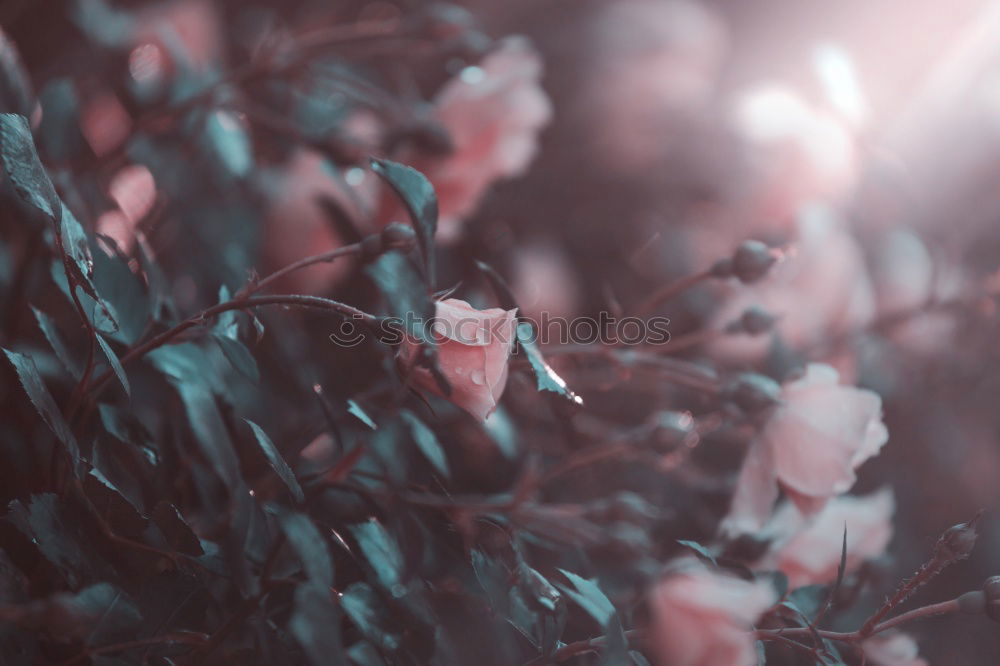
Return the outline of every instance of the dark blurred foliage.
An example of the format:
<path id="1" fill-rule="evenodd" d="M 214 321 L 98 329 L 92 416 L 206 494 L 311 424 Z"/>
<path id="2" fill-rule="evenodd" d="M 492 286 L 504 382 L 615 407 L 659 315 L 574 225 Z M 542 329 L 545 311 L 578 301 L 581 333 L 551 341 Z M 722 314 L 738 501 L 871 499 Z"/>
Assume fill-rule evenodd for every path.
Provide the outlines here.
<path id="1" fill-rule="evenodd" d="M 603 53 L 594 47 L 607 1 L 468 2 L 465 8 L 420 2 L 144 2 L 8 0 L 0 6 L 0 25 L 21 56 L 0 53 L 0 111 L 21 116 L 0 128 L 4 175 L 0 206 L 0 344 L 10 353 L 0 364 L 0 503 L 0 663 L 461 665 L 542 663 L 560 645 L 607 634 L 607 650 L 572 658 L 578 664 L 647 664 L 642 653 L 627 650 L 622 631 L 646 624 L 645 593 L 670 559 L 690 551 L 678 539 L 709 543 L 725 510 L 745 436 L 731 406 L 669 382 L 671 371 L 585 361 L 555 364 L 587 406 L 582 410 L 565 391 L 539 390 L 539 364 L 516 358 L 501 411 L 485 425 L 443 400 L 414 395 L 399 378 L 392 350 L 372 342 L 346 349 L 329 341 L 340 315 L 291 307 L 238 308 L 194 323 L 184 334 L 120 368 L 118 359 L 194 314 L 229 299 L 279 265 L 268 265 L 268 226 L 276 189 L 288 188 L 297 151 L 307 146 L 339 173 L 369 169 L 368 158 L 441 153 L 443 139 L 424 108 L 443 84 L 509 34 L 528 34 L 545 64 L 544 86 L 556 109 L 527 177 L 493 186 L 457 240 L 437 250 L 437 279 L 426 280 L 427 252 L 374 252 L 319 293 L 369 312 L 385 313 L 397 302 L 425 308 L 430 293 L 458 285 L 489 306 L 503 300 L 473 263 L 479 259 L 512 276 L 526 247 L 558 247 L 578 296 L 572 310 L 587 315 L 638 302 L 659 285 L 705 267 L 689 232 L 705 225 L 703 213 L 731 203 L 726 185 L 742 171 L 739 149 L 716 108 L 639 138 L 660 145 L 651 161 L 603 159 L 600 107 Z M 860 491 L 891 484 L 899 505 L 891 554 L 851 575 L 832 621 L 837 628 L 856 627 L 897 583 L 925 561 L 942 529 L 997 501 L 995 316 L 972 308 L 961 312 L 954 337 L 933 355 L 912 353 L 875 332 L 854 345 L 860 382 L 884 393 L 891 445 L 862 471 Z M 810 38 L 809 20 L 782 28 L 783 13 L 824 12 L 825 4 L 770 2 L 707 4 L 729 24 L 730 54 L 719 76 L 721 91 L 736 91 Z M 920 628 L 922 654 L 933 663 L 992 664 L 1000 642 L 984 618 L 950 618 Z M 906 220 L 980 278 L 996 268 L 996 209 L 965 204 L 969 233 L 956 240 L 939 220 Z M 920 592 L 925 603 L 951 597 L 992 576 L 1000 549 L 994 516 L 987 512 L 979 551 Z M 111 184 L 123 167 L 143 165 L 155 181 L 155 201 L 124 223 Z M 343 245 L 380 234 L 348 204 L 328 196 L 321 210 Z M 701 330 L 716 301 L 695 291 L 667 309 L 675 337 Z M 383 129 L 375 146 L 357 141 L 348 128 L 359 110 L 374 113 Z M 992 186 L 970 178 L 968 201 L 991 200 Z M 807 664 L 801 655 L 776 647 L 767 663 Z M 786 48 L 755 59 L 756 46 L 788 36 Z M 742 572 L 754 556 L 737 550 L 725 565 Z M 354 40 L 350 30 L 373 22 L 389 27 Z M 713 373 L 699 349 L 681 361 Z M 759 231 L 728 222 L 735 242 Z M 848 215 L 863 219 L 870 211 L 852 201 Z M 781 76 L 805 79 L 797 67 L 785 64 Z"/>

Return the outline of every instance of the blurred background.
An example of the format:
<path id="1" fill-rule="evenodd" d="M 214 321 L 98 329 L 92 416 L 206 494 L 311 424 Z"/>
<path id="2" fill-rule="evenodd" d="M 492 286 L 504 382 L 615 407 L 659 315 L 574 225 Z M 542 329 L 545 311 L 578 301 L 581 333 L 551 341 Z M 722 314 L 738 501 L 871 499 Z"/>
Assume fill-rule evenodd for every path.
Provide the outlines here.
<path id="1" fill-rule="evenodd" d="M 981 0 L 737 0 L 710 2 L 648 0 L 480 0 L 446 6 L 415 2 L 176 0 L 166 2 L 6 0 L 0 6 L 0 26 L 18 48 L 42 101 L 34 121 L 52 127 L 42 151 L 47 163 L 88 170 L 93 181 L 79 184 L 79 200 L 120 247 L 147 242 L 172 277 L 200 265 L 200 279 L 173 277 L 170 289 L 180 309 L 214 296 L 219 282 L 238 285 L 249 268 L 292 258 L 345 241 L 319 221 L 317 194 L 336 200 L 342 209 L 365 208 L 351 197 L 371 186 L 357 166 L 375 134 L 384 149 L 389 134 L 433 152 L 434 127 L 400 127 L 370 110 L 386 89 L 412 109 L 428 103 L 448 78 L 468 70 L 487 40 L 513 34 L 527 36 L 543 62 L 541 84 L 553 107 L 530 167 L 491 188 L 446 238 L 441 289 L 461 280 L 472 258 L 487 259 L 509 279 L 525 311 L 590 315 L 640 302 L 656 286 L 706 268 L 748 238 L 763 240 L 788 253 L 779 274 L 759 285 L 724 287 L 707 283 L 660 307 L 675 338 L 721 328 L 749 305 L 760 305 L 779 318 L 772 334 L 754 337 L 711 334 L 680 353 L 687 358 L 782 376 L 808 358 L 826 360 L 845 377 L 882 394 L 891 438 L 882 455 L 862 468 L 859 493 L 890 485 L 898 504 L 891 554 L 872 574 L 884 590 L 919 566 L 942 530 L 986 508 L 984 536 L 971 562 L 955 567 L 919 594 L 925 603 L 977 585 L 1000 570 L 1000 411 L 1000 332 L 993 302 L 1000 247 L 1000 3 Z M 280 83 L 243 81 L 251 99 L 237 110 L 214 113 L 197 148 L 173 143 L 141 109 L 165 98 L 182 98 L 241 68 L 251 55 L 304 31 L 365 21 L 390 22 L 414 15 L 472 28 L 466 43 L 403 68 L 398 52 L 350 54 L 350 67 L 332 58 L 329 78 L 287 96 Z M 928 622 L 917 631 L 922 655 L 932 664 L 994 664 L 1000 637 L 991 627 L 957 617 Z M 615 380 L 579 390 L 611 422 L 640 421 L 645 407 Z M 298 289 L 349 298 L 365 287 L 332 268 Z M 288 147 L 289 124 L 306 139 L 335 125 L 342 140 L 300 150 Z M 690 519 L 690 528 L 710 537 L 719 511 Z M 62 134 L 60 110 L 70 108 L 80 121 Z"/>

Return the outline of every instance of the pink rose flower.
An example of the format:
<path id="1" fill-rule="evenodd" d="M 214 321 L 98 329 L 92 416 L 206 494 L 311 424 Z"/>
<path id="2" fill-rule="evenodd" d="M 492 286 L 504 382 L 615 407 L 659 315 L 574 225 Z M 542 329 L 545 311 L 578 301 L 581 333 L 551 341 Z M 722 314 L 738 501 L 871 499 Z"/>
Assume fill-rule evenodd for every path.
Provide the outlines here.
<path id="1" fill-rule="evenodd" d="M 522 175 L 536 154 L 538 132 L 552 119 L 551 103 L 539 84 L 542 72 L 542 62 L 525 38 L 508 37 L 477 66 L 466 68 L 442 88 L 433 101 L 435 118 L 449 133 L 454 151 L 444 157 L 402 156 L 402 160 L 424 174 L 431 181 L 438 196 L 440 217 L 439 234 L 445 241 L 458 235 L 460 221 L 474 212 L 487 188 L 495 181 Z M 405 220 L 405 215 L 395 198 L 386 200 L 379 218 L 383 223 Z"/>
<path id="2" fill-rule="evenodd" d="M 751 582 L 711 571 L 700 565 L 692 564 L 690 568 L 668 576 L 653 589 L 650 596 L 652 619 L 650 643 L 661 664 L 668 666 L 755 666 L 757 662 L 752 626 L 762 613 L 776 602 L 776 593 L 768 583 L 761 581 Z"/>
<path id="3" fill-rule="evenodd" d="M 892 537 L 892 518 L 895 504 L 891 490 L 884 489 L 866 496 L 845 496 L 834 499 L 810 520 L 803 516 L 792 503 L 784 503 L 776 512 L 764 533 L 774 539 L 767 553 L 756 563 L 755 568 L 762 570 L 779 570 L 787 575 L 791 589 L 806 585 L 831 583 L 836 579 L 841 556 L 845 525 L 847 541 L 846 571 L 853 571 L 864 561 L 881 556 Z"/>
<path id="4" fill-rule="evenodd" d="M 445 396 L 429 370 L 413 366 L 419 345 L 408 338 L 402 343 L 401 357 L 404 367 L 410 368 L 410 378 L 415 386 L 442 396 L 474 416 L 484 420 L 493 413 L 504 390 L 508 375 L 508 364 L 515 337 L 516 323 L 516 310 L 505 310 L 497 308 L 478 310 L 462 300 L 449 298 L 437 302 L 432 332 L 436 341 L 440 368 L 451 387 L 451 395 Z"/>
<path id="5" fill-rule="evenodd" d="M 898 632 L 875 635 L 862 643 L 867 662 L 873 666 L 928 666 L 928 662 L 919 657 L 919 649 L 914 639 L 906 634 Z"/>
<path id="6" fill-rule="evenodd" d="M 781 400 L 750 447 L 740 472 L 730 511 L 722 525 L 722 531 L 730 535 L 762 529 L 770 515 L 780 487 L 803 513 L 811 515 L 820 511 L 830 499 L 851 489 L 856 479 L 855 471 L 864 461 L 877 454 L 889 437 L 882 419 L 881 398 L 873 391 L 840 385 L 838 373 L 831 367 L 823 364 L 809 364 L 803 377 L 785 384 L 782 390 Z"/>

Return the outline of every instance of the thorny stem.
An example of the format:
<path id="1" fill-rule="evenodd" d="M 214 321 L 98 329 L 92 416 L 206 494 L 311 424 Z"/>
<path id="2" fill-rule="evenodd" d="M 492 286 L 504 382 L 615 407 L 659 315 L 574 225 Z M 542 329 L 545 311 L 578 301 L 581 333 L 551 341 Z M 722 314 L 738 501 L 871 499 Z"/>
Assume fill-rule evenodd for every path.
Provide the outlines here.
<path id="1" fill-rule="evenodd" d="M 916 620 L 959 612 L 959 602 L 957 598 L 946 601 L 921 607 L 901 614 L 895 617 L 872 626 L 867 632 L 864 627 L 852 632 L 838 632 L 816 629 L 815 634 L 823 638 L 849 643 L 857 643 L 872 636 Z M 773 640 L 779 637 L 794 638 L 807 638 L 814 635 L 814 629 L 807 627 L 757 630 L 755 635 L 758 640 Z"/>
<path id="2" fill-rule="evenodd" d="M 711 278 L 714 274 L 709 270 L 696 273 L 682 277 L 661 287 L 648 297 L 633 308 L 631 314 L 635 316 L 643 316 L 649 313 L 662 303 L 679 295 L 685 291 L 707 279 Z"/>
<path id="3" fill-rule="evenodd" d="M 166 344 L 187 330 L 203 323 L 207 320 L 227 311 L 238 310 L 267 305 L 290 306 L 313 308 L 335 312 L 369 325 L 378 322 L 378 317 L 341 302 L 319 297 L 302 295 L 275 295 L 267 296 L 241 297 L 207 308 L 134 348 L 120 358 L 120 362 L 123 366 Z M 112 371 L 107 371 L 95 381 L 91 390 L 92 398 L 96 396 L 113 375 Z"/>
<path id="4" fill-rule="evenodd" d="M 168 643 L 194 645 L 202 645 L 208 638 L 203 634 L 191 632 L 189 633 L 172 633 L 97 647 L 88 648 L 66 661 L 60 662 L 60 666 L 71 666 L 89 657 L 104 654 L 120 652 L 140 647 Z"/>
<path id="5" fill-rule="evenodd" d="M 239 300 L 250 296 L 288 274 L 306 267 L 320 263 L 329 263 L 340 257 L 358 254 L 362 251 L 362 243 L 349 244 L 324 253 L 307 257 L 286 266 L 254 283 L 248 285 L 235 296 L 234 300 Z"/>
<path id="6" fill-rule="evenodd" d="M 932 557 L 920 567 L 914 576 L 901 584 L 892 597 L 886 599 L 879 609 L 864 623 L 859 631 L 864 635 L 870 634 L 885 616 L 948 566 L 968 556 L 975 544 L 977 536 L 976 526 L 982 514 L 981 510 L 972 520 L 952 527 L 945 531 L 935 545 Z"/>
<path id="7" fill-rule="evenodd" d="M 549 658 L 542 655 L 526 663 L 525 666 L 537 666 L 548 663 L 561 663 L 577 655 L 596 651 L 608 644 L 606 635 L 567 644 L 557 650 Z M 623 632 L 629 641 L 642 640 L 645 636 L 645 631 L 634 629 Z"/>
<path id="8" fill-rule="evenodd" d="M 960 612 L 958 598 L 926 606 L 906 612 L 874 626 L 870 632 L 866 633 L 861 629 L 851 632 L 838 632 L 801 627 L 758 630 L 753 633 L 756 640 L 785 642 L 798 638 L 808 639 L 817 635 L 822 638 L 856 645 L 873 635 L 881 633 L 916 620 Z M 580 654 L 597 651 L 607 644 L 607 636 L 601 636 L 567 644 L 548 657 L 541 655 L 528 662 L 523 666 L 538 666 L 549 663 L 560 663 Z M 641 641 L 648 637 L 648 632 L 636 629 L 624 632 L 628 641 Z"/>
<path id="9" fill-rule="evenodd" d="M 721 390 L 718 379 L 714 373 L 697 364 L 682 360 L 666 358 L 651 352 L 646 348 L 613 347 L 602 345 L 589 345 L 583 344 L 542 348 L 546 356 L 602 356 L 624 367 L 646 366 L 656 371 L 659 376 L 669 382 L 699 391 L 714 394 Z"/>

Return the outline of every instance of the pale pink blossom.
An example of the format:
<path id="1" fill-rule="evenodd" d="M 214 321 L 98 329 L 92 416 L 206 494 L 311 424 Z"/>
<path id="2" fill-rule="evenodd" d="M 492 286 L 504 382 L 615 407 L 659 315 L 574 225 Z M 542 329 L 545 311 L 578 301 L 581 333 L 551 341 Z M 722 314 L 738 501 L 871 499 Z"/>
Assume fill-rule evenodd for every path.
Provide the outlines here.
<path id="1" fill-rule="evenodd" d="M 872 666 L 928 666 L 928 662 L 919 657 L 919 649 L 914 639 L 909 635 L 898 632 L 875 635 L 861 644 L 868 662 Z"/>
<path id="2" fill-rule="evenodd" d="M 359 169 L 342 171 L 313 151 L 302 149 L 295 152 L 282 170 L 264 174 L 261 184 L 269 201 L 264 221 L 263 270 L 269 272 L 309 256 L 331 251 L 343 245 L 345 241 L 336 230 L 332 220 L 321 204 L 321 198 L 326 197 L 355 216 L 361 216 L 374 188 L 374 175 Z M 277 287 L 294 293 L 322 294 L 350 273 L 352 262 L 348 257 L 328 263 L 319 263 L 288 274 Z"/>
<path id="3" fill-rule="evenodd" d="M 94 95 L 85 105 L 81 113 L 80 128 L 88 144 L 97 156 L 103 156 L 118 148 L 129 136 L 133 122 L 117 96 L 109 91 L 103 91 Z"/>
<path id="4" fill-rule="evenodd" d="M 911 352 L 930 353 L 938 350 L 953 339 L 957 323 L 955 313 L 932 308 L 916 315 L 917 310 L 933 301 L 946 301 L 960 296 L 968 288 L 967 280 L 955 263 L 942 262 L 936 266 L 925 245 L 917 235 L 904 229 L 897 229 L 887 233 L 875 249 L 873 271 L 880 312 L 891 314 L 910 312 L 914 314 L 890 329 L 887 333 L 894 343 Z"/>
<path id="5" fill-rule="evenodd" d="M 516 310 L 505 310 L 497 308 L 478 310 L 463 300 L 450 298 L 436 302 L 435 322 L 431 328 L 436 342 L 439 366 L 451 389 L 447 399 L 474 416 L 485 420 L 496 408 L 507 382 L 509 361 L 515 337 Z M 401 347 L 401 360 L 408 371 L 410 379 L 415 386 L 439 395 L 444 395 L 430 371 L 415 364 L 419 347 L 416 342 L 406 338 Z"/>
<path id="6" fill-rule="evenodd" d="M 661 665 L 669 666 L 756 666 L 757 658 L 751 629 L 759 616 L 776 602 L 776 593 L 768 583 L 761 581 L 750 582 L 710 570 L 700 565 L 693 564 L 665 578 L 654 587 L 650 594 L 651 621 L 650 644 Z"/>
<path id="7" fill-rule="evenodd" d="M 589 50 L 593 56 L 580 103 L 575 106 L 588 116 L 588 138 L 600 160 L 599 166 L 633 174 L 672 157 L 676 160 L 680 142 L 689 137 L 691 128 L 706 119 L 728 46 L 726 27 L 717 12 L 703 4 L 684 0 L 620 0 L 604 4 L 594 18 Z"/>
<path id="8" fill-rule="evenodd" d="M 550 122 L 552 112 L 551 103 L 540 85 L 542 62 L 528 41 L 520 37 L 507 37 L 477 66 L 466 67 L 443 87 L 433 101 L 433 117 L 448 132 L 453 150 L 446 156 L 404 155 L 399 158 L 424 174 L 434 186 L 439 202 L 440 223 L 439 232 L 444 240 L 456 237 L 460 230 L 459 222 L 473 213 L 489 186 L 497 181 L 523 175 L 537 152 L 539 131 Z M 384 223 L 405 220 L 404 214 L 396 199 L 386 200 L 378 219 Z"/>
<path id="9" fill-rule="evenodd" d="M 222 26 L 217 8 L 208 0 L 173 0 L 163 3 L 155 4 L 139 12 L 132 38 L 135 48 L 129 65 L 133 75 L 139 80 L 149 72 L 147 68 L 158 67 L 157 75 L 161 75 L 168 64 L 175 68 L 186 67 L 201 71 L 205 71 L 217 66 L 221 54 L 222 40 Z M 176 55 L 185 60 L 179 63 L 168 62 L 167 54 Z M 144 61 L 137 71 L 132 61 L 136 57 Z"/>
<path id="10" fill-rule="evenodd" d="M 786 219 L 796 214 L 803 205 L 811 203 L 842 203 L 856 187 L 860 161 L 857 140 L 847 123 L 836 114 L 811 105 L 792 89 L 781 84 L 766 84 L 747 91 L 737 100 L 733 123 L 736 131 L 745 141 L 748 165 L 747 179 L 743 186 L 742 204 L 745 214 L 752 219 Z"/>
<path id="11" fill-rule="evenodd" d="M 856 479 L 855 470 L 868 459 L 877 454 L 888 438 L 888 432 L 882 420 L 882 399 L 874 392 L 840 384 L 837 372 L 827 364 L 809 364 L 803 377 L 784 384 L 778 404 L 749 448 L 739 475 L 729 514 L 723 522 L 722 531 L 729 534 L 745 533 L 762 528 L 770 516 L 780 488 L 804 514 L 811 515 L 820 511 L 830 499 L 850 490 Z"/>
<path id="12" fill-rule="evenodd" d="M 109 197 L 118 205 L 117 210 L 110 210 L 101 214 L 97 221 L 97 231 L 113 239 L 118 247 L 128 253 L 135 243 L 137 226 L 153 207 L 156 201 L 157 191 L 154 177 L 147 167 L 140 165 L 129 165 L 118 170 L 112 178 L 108 190 Z"/>
<path id="13" fill-rule="evenodd" d="M 848 572 L 855 570 L 860 564 L 883 554 L 892 536 L 892 518 L 895 504 L 891 490 L 885 489 L 866 496 L 844 496 L 833 499 L 818 513 L 810 518 L 804 516 L 793 503 L 785 502 L 775 513 L 763 534 L 773 540 L 767 552 L 754 566 L 760 570 L 779 570 L 787 575 L 791 589 L 807 585 L 832 583 L 836 578 L 841 558 L 845 526 L 847 543 L 846 568 Z"/>
<path id="14" fill-rule="evenodd" d="M 537 321 L 547 314 L 548 317 L 572 317 L 576 310 L 581 297 L 579 283 L 565 254 L 560 248 L 552 244 L 531 244 L 518 249 L 513 258 L 513 277 L 511 286 L 523 315 L 531 317 Z"/>
<path id="15" fill-rule="evenodd" d="M 750 285 L 734 284 L 714 316 L 712 325 L 720 329 L 735 320 L 750 306 L 760 306 L 778 318 L 775 329 L 785 344 L 794 349 L 802 349 L 816 344 L 833 335 L 862 328 L 873 320 L 876 311 L 874 293 L 860 245 L 843 223 L 826 208 L 811 207 L 802 211 L 796 225 L 797 235 L 782 260 L 760 281 Z M 766 354 L 772 343 L 771 335 L 722 335 L 709 345 L 710 353 L 723 360 L 744 363 L 756 362 Z"/>

